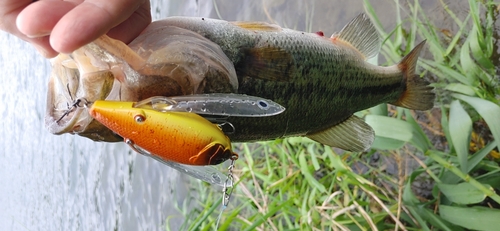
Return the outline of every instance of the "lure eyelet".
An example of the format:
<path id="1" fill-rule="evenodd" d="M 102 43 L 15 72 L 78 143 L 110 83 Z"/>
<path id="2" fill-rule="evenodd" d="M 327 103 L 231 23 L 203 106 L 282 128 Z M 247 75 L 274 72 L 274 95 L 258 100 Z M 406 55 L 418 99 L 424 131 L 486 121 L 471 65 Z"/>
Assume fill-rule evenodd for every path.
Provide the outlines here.
<path id="1" fill-rule="evenodd" d="M 134 119 L 136 123 L 141 124 L 145 122 L 146 118 L 145 116 L 141 114 L 138 114 L 134 116 Z"/>

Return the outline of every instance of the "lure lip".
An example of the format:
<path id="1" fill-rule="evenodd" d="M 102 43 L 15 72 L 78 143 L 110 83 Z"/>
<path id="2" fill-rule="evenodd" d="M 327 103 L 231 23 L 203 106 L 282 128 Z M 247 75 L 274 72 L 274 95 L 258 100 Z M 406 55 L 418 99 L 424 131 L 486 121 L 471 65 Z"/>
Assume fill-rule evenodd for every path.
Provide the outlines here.
<path id="1" fill-rule="evenodd" d="M 207 165 L 202 166 L 181 164 L 163 159 L 158 156 L 152 154 L 148 151 L 136 145 L 130 139 L 125 139 L 125 143 L 129 145 L 132 149 L 138 153 L 156 160 L 161 163 L 166 165 L 182 173 L 214 185 L 218 185 L 223 187 L 226 186 L 224 179 L 228 177 L 213 166 Z"/>

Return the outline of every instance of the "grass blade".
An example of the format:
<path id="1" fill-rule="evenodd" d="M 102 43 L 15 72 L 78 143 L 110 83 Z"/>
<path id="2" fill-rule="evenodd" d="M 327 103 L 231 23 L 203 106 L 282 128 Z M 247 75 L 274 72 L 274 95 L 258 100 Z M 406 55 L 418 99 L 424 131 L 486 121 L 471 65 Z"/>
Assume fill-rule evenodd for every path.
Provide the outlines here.
<path id="1" fill-rule="evenodd" d="M 385 116 L 373 115 L 367 115 L 365 119 L 366 123 L 370 125 L 374 129 L 376 136 L 398 140 L 406 142 L 409 142 L 413 137 L 411 124 L 410 124 L 405 121 Z"/>
<path id="2" fill-rule="evenodd" d="M 260 216 L 260 218 L 250 226 L 244 230 L 250 231 L 251 230 L 255 230 L 257 226 L 261 225 L 263 223 L 270 217 L 274 215 L 278 212 L 284 207 L 292 203 L 294 198 L 291 198 L 286 201 L 285 201 L 280 204 L 279 201 L 275 201 L 271 204 L 269 206 L 270 208 L 267 213 L 262 216 Z"/>
<path id="3" fill-rule="evenodd" d="M 310 173 L 309 166 L 306 160 L 305 156 L 305 152 L 303 149 L 302 151 L 299 155 L 299 164 L 301 171 L 301 172 L 311 187 L 315 188 L 321 192 L 324 193 L 326 192 L 326 188 L 314 178 L 314 176 Z"/>
<path id="4" fill-rule="evenodd" d="M 468 164 L 468 172 L 469 172 L 481 162 L 495 147 L 497 145 L 493 142 L 487 145 L 482 149 L 477 152 L 469 159 Z"/>
<path id="5" fill-rule="evenodd" d="M 444 89 L 446 90 L 455 92 L 470 96 L 474 96 L 477 94 L 475 93 L 478 90 L 471 86 L 462 84 L 460 83 L 449 83 Z"/>
<path id="6" fill-rule="evenodd" d="M 500 210 L 496 209 L 492 209 L 483 207 L 473 207 L 469 208 L 440 205 L 439 211 L 442 217 L 450 222 L 464 227 L 473 230 L 497 230 L 500 225 Z"/>
<path id="7" fill-rule="evenodd" d="M 429 150 L 431 151 L 426 152 L 426 155 L 456 175 L 460 177 L 463 181 L 468 182 L 475 187 L 480 190 L 487 196 L 488 196 L 495 201 L 495 202 L 500 203 L 500 195 L 496 194 L 492 187 L 488 187 L 481 183 L 476 180 L 469 175 L 464 173 L 461 171 L 450 162 L 442 158 L 441 156 L 445 156 L 447 154 L 437 151 Z"/>
<path id="8" fill-rule="evenodd" d="M 469 147 L 471 131 L 472 131 L 472 121 L 470 117 L 457 99 L 451 103 L 450 110 L 449 129 L 452 142 L 459 160 L 460 168 L 463 173 L 467 173 L 468 147 Z"/>
<path id="9" fill-rule="evenodd" d="M 478 203 L 484 200 L 486 196 L 483 192 L 468 183 L 464 182 L 465 183 L 456 184 L 450 185 L 452 184 L 445 184 L 441 183 L 436 185 L 444 195 L 452 202 L 459 204 L 471 204 Z"/>
<path id="10" fill-rule="evenodd" d="M 488 125 L 495 140 L 497 146 L 500 150 L 500 106 L 492 102 L 479 98 L 473 97 L 457 94 L 453 94 L 454 97 L 463 101 L 464 101 L 474 108 L 481 116 L 485 120 Z"/>
<path id="11" fill-rule="evenodd" d="M 376 135 L 372 148 L 384 150 L 393 150 L 401 148 L 405 143 L 410 141 L 413 137 L 411 124 L 410 124 L 405 121 L 385 116 L 375 115 L 367 115 L 365 118 L 366 123 L 370 125 L 373 129 Z"/>

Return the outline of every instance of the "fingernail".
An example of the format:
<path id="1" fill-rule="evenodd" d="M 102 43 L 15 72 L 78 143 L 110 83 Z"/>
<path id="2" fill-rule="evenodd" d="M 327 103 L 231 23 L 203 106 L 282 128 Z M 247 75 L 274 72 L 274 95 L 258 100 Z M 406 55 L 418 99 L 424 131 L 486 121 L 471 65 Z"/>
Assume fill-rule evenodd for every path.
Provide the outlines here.
<path id="1" fill-rule="evenodd" d="M 43 56 L 46 58 L 48 57 L 48 54 L 46 50 L 40 46 L 35 44 L 33 44 L 34 48 Z"/>
<path id="2" fill-rule="evenodd" d="M 29 38 L 37 38 L 46 36 L 50 35 L 50 31 L 46 32 L 41 32 L 37 34 L 27 35 L 25 35 Z"/>

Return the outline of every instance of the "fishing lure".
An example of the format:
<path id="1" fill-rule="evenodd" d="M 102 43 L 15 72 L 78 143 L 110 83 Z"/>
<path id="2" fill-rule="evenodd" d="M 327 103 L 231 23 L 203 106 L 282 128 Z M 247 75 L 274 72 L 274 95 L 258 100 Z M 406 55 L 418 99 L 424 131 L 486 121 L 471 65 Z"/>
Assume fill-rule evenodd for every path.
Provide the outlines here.
<path id="1" fill-rule="evenodd" d="M 233 116 L 236 117 L 261 117 L 277 115 L 284 112 L 285 108 L 279 104 L 267 99 L 240 94 L 224 93 L 214 93 L 210 94 L 187 95 L 170 97 L 157 96 L 146 99 L 135 104 L 135 107 L 140 108 L 152 108 L 158 111 L 165 112 L 173 111 L 184 112 L 190 112 L 202 115 Z"/>
<path id="2" fill-rule="evenodd" d="M 90 115 L 98 121 L 122 137 L 149 152 L 166 160 L 189 165 L 213 165 L 221 163 L 228 159 L 238 156 L 232 152 L 230 140 L 222 131 L 219 127 L 200 116 L 194 113 L 184 112 L 161 112 L 154 110 L 134 107 L 134 102 L 108 101 L 95 101 L 89 109 Z"/>
<path id="3" fill-rule="evenodd" d="M 215 93 L 217 94 L 208 94 L 168 97 L 159 96 L 153 97 L 137 102 L 99 101 L 92 103 L 86 102 L 90 115 L 98 121 L 125 139 L 126 143 L 130 145 L 132 149 L 144 155 L 149 156 L 167 165 L 201 180 L 214 184 L 222 185 L 223 174 L 216 169 L 195 165 L 215 165 L 230 159 L 235 160 L 238 156 L 231 149 L 230 139 L 224 134 L 219 125 L 215 125 L 199 115 L 212 116 L 224 116 L 216 118 L 216 122 L 226 123 L 223 117 L 238 116 L 257 117 L 277 115 L 286 109 L 271 100 L 245 95 Z"/>

